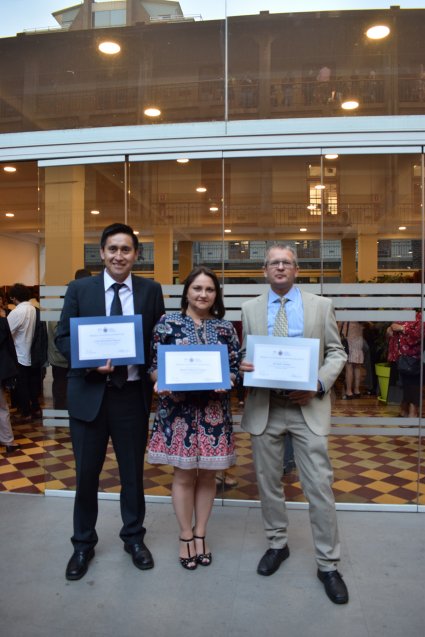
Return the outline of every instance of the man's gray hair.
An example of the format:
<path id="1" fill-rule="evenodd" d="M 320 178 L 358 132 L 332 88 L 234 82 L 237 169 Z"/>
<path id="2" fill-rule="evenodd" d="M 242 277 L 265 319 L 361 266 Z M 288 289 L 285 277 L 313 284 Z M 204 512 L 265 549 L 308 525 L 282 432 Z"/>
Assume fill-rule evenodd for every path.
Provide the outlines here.
<path id="1" fill-rule="evenodd" d="M 276 249 L 286 250 L 292 253 L 295 266 L 298 266 L 298 262 L 296 250 L 295 249 L 292 245 L 280 243 L 275 243 L 273 244 L 267 248 L 265 255 L 264 262 L 264 266 L 265 268 L 268 264 L 269 259 L 268 259 L 270 251 L 273 249 L 278 248 Z"/>

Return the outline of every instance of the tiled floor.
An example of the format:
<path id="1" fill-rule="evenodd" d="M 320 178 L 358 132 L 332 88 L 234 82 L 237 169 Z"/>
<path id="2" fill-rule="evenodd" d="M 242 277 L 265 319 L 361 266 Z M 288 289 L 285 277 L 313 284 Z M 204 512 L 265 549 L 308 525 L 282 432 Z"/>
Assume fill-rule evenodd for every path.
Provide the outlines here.
<path id="1" fill-rule="evenodd" d="M 337 502 L 392 504 L 425 504 L 425 468 L 423 463 L 418 482 L 418 471 L 420 455 L 418 438 L 413 436 L 390 436 L 383 427 L 381 435 L 331 435 L 329 441 L 330 453 L 334 469 L 334 494 Z M 18 425 L 14 427 L 16 441 L 21 445 L 21 451 L 7 455 L 0 453 L 0 491 L 40 494 L 47 490 L 73 490 L 75 485 L 74 476 L 74 464 L 68 428 L 44 427 L 39 421 L 29 425 Z M 248 500 L 258 500 L 258 496 L 248 434 L 236 433 L 238 461 L 231 473 L 238 483 L 237 487 L 225 490 L 221 495 L 225 498 Z M 348 401 L 336 400 L 333 411 L 334 416 L 397 416 L 397 406 L 388 406 L 381 403 L 374 397 L 365 397 L 358 400 Z M 145 490 L 148 495 L 170 495 L 172 467 L 145 464 Z M 110 447 L 101 477 L 100 489 L 105 492 L 119 492 L 118 472 L 112 447 Z M 305 500 L 295 471 L 283 478 L 287 500 L 294 502 Z M 425 455 L 425 446 L 422 444 L 422 459 Z M 239 410 L 235 407 L 236 416 Z"/>

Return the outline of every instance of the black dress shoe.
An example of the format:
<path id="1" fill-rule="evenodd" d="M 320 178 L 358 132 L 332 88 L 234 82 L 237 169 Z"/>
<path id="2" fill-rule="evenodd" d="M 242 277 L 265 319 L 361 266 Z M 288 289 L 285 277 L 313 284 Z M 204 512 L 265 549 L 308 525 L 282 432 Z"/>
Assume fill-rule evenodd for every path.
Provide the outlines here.
<path id="1" fill-rule="evenodd" d="M 89 561 L 93 558 L 95 553 L 93 548 L 88 551 L 74 551 L 74 552 L 69 561 L 66 570 L 66 580 L 78 580 L 82 578 L 86 573 L 88 569 Z"/>
<path id="2" fill-rule="evenodd" d="M 8 453 L 12 453 L 20 449 L 21 448 L 19 444 L 12 444 L 10 445 L 5 445 L 7 454 Z"/>
<path id="3" fill-rule="evenodd" d="M 151 553 L 144 543 L 138 543 L 132 544 L 124 543 L 124 549 L 127 553 L 131 554 L 134 565 L 138 568 L 142 570 L 146 570 L 150 569 L 154 567 L 154 561 Z"/>
<path id="4" fill-rule="evenodd" d="M 268 549 L 261 559 L 258 565 L 257 569 L 257 573 L 264 576 L 268 576 L 272 574 L 277 571 L 283 561 L 289 557 L 289 549 L 287 545 L 281 549 Z"/>
<path id="5" fill-rule="evenodd" d="M 340 574 L 337 570 L 326 572 L 318 570 L 317 575 L 319 579 L 324 585 L 326 593 L 334 604 L 344 604 L 348 602 L 349 597 L 347 588 Z"/>

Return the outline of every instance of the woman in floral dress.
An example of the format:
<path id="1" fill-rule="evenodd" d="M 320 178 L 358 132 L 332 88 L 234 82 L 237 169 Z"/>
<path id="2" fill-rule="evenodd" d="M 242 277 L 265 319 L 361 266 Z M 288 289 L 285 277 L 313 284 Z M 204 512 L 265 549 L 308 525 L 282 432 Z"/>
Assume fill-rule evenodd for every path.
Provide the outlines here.
<path id="1" fill-rule="evenodd" d="M 148 454 L 148 462 L 155 464 L 168 464 L 174 467 L 172 490 L 173 505 L 180 528 L 180 562 L 185 569 L 193 570 L 199 565 L 208 566 L 213 558 L 205 543 L 206 529 L 216 492 L 215 471 L 227 469 L 235 463 L 235 456 L 230 403 L 230 391 L 222 390 L 183 392 L 158 392 L 158 402 Z M 185 283 L 181 301 L 181 311 L 165 315 L 158 321 L 153 334 L 153 354 L 150 372 L 157 392 L 157 344 L 173 345 L 222 344 L 227 345 L 232 383 L 236 381 L 240 356 L 240 347 L 236 331 L 231 323 L 223 319 L 225 311 L 218 279 L 212 270 L 200 265 L 192 270 Z"/>

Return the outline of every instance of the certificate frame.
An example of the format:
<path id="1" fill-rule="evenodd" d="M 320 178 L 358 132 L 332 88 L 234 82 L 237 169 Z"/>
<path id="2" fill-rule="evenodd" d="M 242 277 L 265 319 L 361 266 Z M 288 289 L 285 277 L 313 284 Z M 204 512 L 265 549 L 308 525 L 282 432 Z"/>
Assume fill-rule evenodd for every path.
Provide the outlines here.
<path id="1" fill-rule="evenodd" d="M 291 372 L 289 368 L 282 368 L 280 372 L 272 370 L 266 379 L 261 377 L 255 372 L 244 372 L 244 385 L 248 387 L 260 387 L 270 389 L 279 389 L 317 391 L 319 359 L 320 339 L 311 338 L 263 336 L 247 335 L 246 360 L 255 364 L 256 358 L 261 355 L 261 346 L 266 346 L 263 351 L 267 354 L 275 355 L 274 345 L 277 349 L 276 356 L 285 356 L 285 353 L 306 358 L 307 368 L 298 369 Z M 288 378 L 282 378 L 282 374 L 287 374 Z"/>
<path id="2" fill-rule="evenodd" d="M 74 317 L 70 318 L 71 363 L 71 368 L 94 368 L 105 365 L 107 360 L 111 360 L 112 365 L 122 365 L 143 364 L 145 361 L 143 339 L 143 324 L 142 315 L 137 315 L 98 316 L 92 317 Z M 125 355 L 121 356 L 115 352 L 113 356 L 87 358 L 81 356 L 80 342 L 82 337 L 82 329 L 86 326 L 98 326 L 99 330 L 107 331 L 115 326 L 118 330 L 120 325 L 125 326 L 128 333 L 127 325 L 131 323 L 134 329 L 130 329 L 131 335 L 135 339 L 131 346 L 134 352 L 134 356 Z"/>
<path id="3" fill-rule="evenodd" d="M 222 344 L 213 344 L 207 345 L 203 344 L 191 345 L 172 345 L 158 344 L 157 352 L 158 366 L 158 371 L 157 386 L 159 391 L 199 391 L 220 389 L 227 390 L 231 390 L 230 370 L 228 356 L 228 347 Z M 221 381 L 217 382 L 197 382 L 186 378 L 187 382 L 167 382 L 166 377 L 166 365 L 173 362 L 173 354 L 179 354 L 187 352 L 193 355 L 200 354 L 202 358 L 202 352 L 214 352 L 218 354 L 221 373 Z"/>

